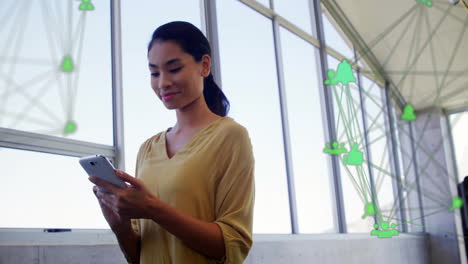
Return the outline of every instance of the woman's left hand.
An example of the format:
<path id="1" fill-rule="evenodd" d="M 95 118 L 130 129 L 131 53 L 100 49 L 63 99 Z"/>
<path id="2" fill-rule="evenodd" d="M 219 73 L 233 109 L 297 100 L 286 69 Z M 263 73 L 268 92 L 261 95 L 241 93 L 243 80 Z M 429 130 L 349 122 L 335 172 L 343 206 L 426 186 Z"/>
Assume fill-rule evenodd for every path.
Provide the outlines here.
<path id="1" fill-rule="evenodd" d="M 98 178 L 90 175 L 89 180 L 98 186 L 104 188 L 111 193 L 108 193 L 98 190 L 97 195 L 117 214 L 130 218 L 139 219 L 139 218 L 146 219 L 150 219 L 154 211 L 155 206 L 161 201 L 146 188 L 142 181 L 120 170 L 115 170 L 116 175 L 124 181 L 128 183 L 125 189 L 120 188 L 104 180 Z"/>

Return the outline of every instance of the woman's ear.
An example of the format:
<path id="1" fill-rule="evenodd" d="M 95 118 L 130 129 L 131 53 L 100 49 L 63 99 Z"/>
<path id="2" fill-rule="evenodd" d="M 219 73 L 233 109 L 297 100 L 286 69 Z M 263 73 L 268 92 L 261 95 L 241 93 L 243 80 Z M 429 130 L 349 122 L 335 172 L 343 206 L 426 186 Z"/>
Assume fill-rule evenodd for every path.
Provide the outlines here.
<path id="1" fill-rule="evenodd" d="M 201 63 L 202 68 L 201 75 L 204 77 L 208 77 L 210 73 L 211 61 L 211 57 L 209 55 L 205 54 L 206 55 L 203 55 Z"/>

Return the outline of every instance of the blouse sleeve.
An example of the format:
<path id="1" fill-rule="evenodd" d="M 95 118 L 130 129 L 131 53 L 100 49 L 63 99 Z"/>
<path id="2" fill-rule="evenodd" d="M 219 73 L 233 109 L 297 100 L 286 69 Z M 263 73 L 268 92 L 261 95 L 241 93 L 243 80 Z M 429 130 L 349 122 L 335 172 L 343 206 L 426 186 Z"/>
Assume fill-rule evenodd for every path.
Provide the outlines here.
<path id="1" fill-rule="evenodd" d="M 220 178 L 217 180 L 215 194 L 215 206 L 216 220 L 213 222 L 219 225 L 222 231 L 225 245 L 225 257 L 216 263 L 231 264 L 243 263 L 251 248 L 252 244 L 252 235 L 253 213 L 255 194 L 254 175 L 254 160 L 251 142 L 247 130 L 243 127 L 229 131 L 229 135 L 226 140 L 230 141 L 225 144 L 226 148 L 224 149 L 226 158 L 224 166 L 220 171 Z"/>
<path id="2" fill-rule="evenodd" d="M 148 139 L 140 145 L 137 156 L 135 167 L 135 178 L 138 178 L 138 172 L 145 155 L 145 153 L 147 150 L 147 145 L 148 145 L 151 138 Z M 140 225 L 140 220 L 138 219 L 130 219 L 130 223 L 132 224 L 132 229 L 139 235 L 141 234 L 140 231 L 141 230 Z"/>
<path id="3" fill-rule="evenodd" d="M 147 139 L 140 147 L 137 156 L 135 170 L 135 175 L 134 177 L 138 178 L 139 168 L 143 159 L 144 154 L 142 153 L 146 150 L 146 146 L 148 142 L 148 140 Z M 131 225 L 131 227 L 135 233 L 141 236 L 140 230 L 141 230 L 140 224 L 140 220 L 138 219 L 130 219 Z M 127 261 L 128 264 L 134 264 L 128 261 Z"/>
<path id="4" fill-rule="evenodd" d="M 139 170 L 140 165 L 143 159 L 144 154 L 142 153 L 146 150 L 146 146 L 148 142 L 148 140 L 145 141 L 145 142 L 141 144 L 138 152 L 137 155 L 135 170 L 135 178 L 138 178 Z M 131 226 L 134 231 L 139 235 L 140 235 L 140 226 L 139 219 L 131 219 Z"/>

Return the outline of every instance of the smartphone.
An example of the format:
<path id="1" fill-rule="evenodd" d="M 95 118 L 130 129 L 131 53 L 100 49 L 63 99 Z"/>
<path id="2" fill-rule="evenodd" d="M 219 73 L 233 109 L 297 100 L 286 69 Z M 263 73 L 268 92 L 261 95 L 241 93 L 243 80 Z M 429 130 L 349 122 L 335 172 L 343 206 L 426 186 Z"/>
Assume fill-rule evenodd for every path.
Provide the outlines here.
<path id="1" fill-rule="evenodd" d="M 87 156 L 80 158 L 79 162 L 83 168 L 89 176 L 94 176 L 104 180 L 120 188 L 126 188 L 127 186 L 124 181 L 115 174 L 115 169 L 109 159 L 104 156 L 100 154 L 95 155 Z M 104 188 L 98 187 L 103 191 L 110 192 Z"/>

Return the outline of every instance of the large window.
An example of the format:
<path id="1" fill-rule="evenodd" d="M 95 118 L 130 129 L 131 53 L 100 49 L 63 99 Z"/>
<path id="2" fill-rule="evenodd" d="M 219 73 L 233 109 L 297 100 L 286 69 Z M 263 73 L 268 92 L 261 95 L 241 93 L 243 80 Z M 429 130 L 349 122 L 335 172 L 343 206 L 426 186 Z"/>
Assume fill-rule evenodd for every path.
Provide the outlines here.
<path id="1" fill-rule="evenodd" d="M 339 52 L 343 55 L 349 60 L 354 59 L 354 55 L 353 48 L 350 42 L 346 42 L 344 39 L 344 34 L 339 32 L 335 26 L 331 22 L 326 14 L 322 12 L 322 18 L 323 26 L 325 41 L 326 45 L 334 49 Z"/>
<path id="2" fill-rule="evenodd" d="M 2 24 L 0 28 L 0 127 L 88 141 L 96 143 L 113 145 L 112 114 L 110 31 L 110 11 L 108 1 L 98 1 L 94 3 L 94 10 L 79 10 L 80 2 L 55 0 L 41 1 L 23 1 L 5 0 L 0 2 L 0 16 Z"/>
<path id="3" fill-rule="evenodd" d="M 7 0 L 0 2 L 0 16 L 1 20 L 0 35 L 0 127 L 10 129 L 107 145 L 113 145 L 112 93 L 111 73 L 110 8 L 109 1 L 95 1 L 92 8 L 80 8 L 80 2 L 52 0 L 44 1 L 19 1 Z M 2 172 L 2 190 L 0 194 L 0 209 L 3 213 L 0 222 L 0 228 L 103 228 L 107 227 L 91 188 L 87 175 L 79 165 L 78 158 L 6 148 L 0 148 L 0 165 Z M 17 143 L 35 145 L 34 141 Z M 46 151 L 56 150 L 51 146 Z"/>
<path id="4" fill-rule="evenodd" d="M 0 5 L 0 94 L 0 127 L 91 142 L 111 147 L 113 143 L 111 32 L 109 2 L 93 1 L 93 9 L 78 1 L 22 1 L 4 0 Z M 216 1 L 220 60 L 211 63 L 221 65 L 221 87 L 231 104 L 229 116 L 248 129 L 255 158 L 255 180 L 256 188 L 254 220 L 254 233 L 292 233 L 288 192 L 283 129 L 272 21 L 240 1 Z M 279 32 L 288 120 L 291 149 L 291 168 L 294 173 L 296 208 L 300 233 L 336 232 L 334 188 L 327 155 L 324 131 L 324 116 L 318 75 L 317 48 L 282 27 Z M 108 228 L 86 175 L 79 165 L 77 157 L 5 148 L 0 148 L 0 166 L 3 172 L 4 191 L 0 195 L 0 210 L 8 212 L 0 221 L 0 227 L 75 228 Z M 168 111 L 151 88 L 147 56 L 147 46 L 153 32 L 159 25 L 178 20 L 191 22 L 204 32 L 204 1 L 146 1 L 136 3 L 121 1 L 121 29 L 125 171 L 134 176 L 137 152 L 144 140 L 176 124 L 176 111 Z M 389 153 L 389 136 L 381 88 L 364 76 L 362 87 L 365 100 L 361 102 L 358 85 L 350 84 L 348 88 L 332 86 L 338 143 L 344 143 L 348 151 L 357 142 L 360 151 L 365 152 L 363 115 L 367 120 L 370 156 L 364 158 L 363 170 L 344 165 L 340 156 L 341 181 L 348 232 L 368 232 L 374 223 L 372 217 L 362 218 L 369 193 L 365 193 L 371 181 L 366 161 L 370 163 L 380 209 L 391 218 L 394 202 Z M 274 11 L 306 32 L 311 34 L 310 1 L 302 0 L 293 4 L 282 0 L 274 0 Z M 353 59 L 352 47 L 346 43 L 327 17 L 323 16 L 326 43 L 348 58 Z M 456 125 L 453 131 L 456 144 L 462 136 L 464 126 Z M 328 56 L 329 68 L 337 71 L 340 61 Z M 459 160 L 467 155 L 459 147 L 456 152 Z M 468 174 L 459 161 L 460 174 Z M 257 1 L 267 7 L 270 0 Z M 363 103 L 367 112 L 360 113 Z"/>
<path id="5" fill-rule="evenodd" d="M 140 146 L 146 139 L 176 124 L 176 110 L 168 110 L 153 91 L 150 84 L 150 73 L 148 68 L 147 47 L 153 32 L 158 27 L 169 22 L 179 20 L 190 22 L 202 30 L 201 25 L 201 3 L 197 1 L 188 1 L 179 0 L 175 1 L 142 1 L 137 4 L 131 1 L 122 1 L 122 53 L 124 109 L 125 141 L 125 155 L 126 171 L 131 175 L 135 175 L 136 156 Z"/>
<path id="6" fill-rule="evenodd" d="M 367 154 L 365 150 L 366 145 L 363 122 L 362 121 L 363 114 L 361 108 L 361 103 L 356 72 L 352 71 L 355 80 L 345 84 L 341 83 L 329 86 L 332 90 L 334 110 L 336 124 L 337 140 L 338 148 L 346 149 L 346 153 L 340 156 L 340 164 L 341 184 L 343 192 L 345 212 L 347 231 L 351 233 L 358 232 L 369 232 L 374 222 L 373 216 L 365 215 L 365 208 L 366 204 L 372 202 L 371 179 L 369 173 L 368 167 L 366 163 L 356 164 L 344 164 L 344 160 L 345 156 L 349 156 L 352 148 L 356 144 L 356 151 L 362 153 L 363 161 L 367 159 Z M 338 66 L 343 63 L 334 58 L 329 55 L 327 58 L 329 69 L 336 72 L 344 66 Z M 341 69 L 339 74 L 344 74 Z"/>
<path id="7" fill-rule="evenodd" d="M 256 169 L 255 167 L 256 189 L 254 220 L 254 233 L 291 233 L 291 228 L 286 179 L 286 174 L 277 78 L 275 60 L 271 19 L 267 19 L 238 1 L 217 1 L 217 11 L 220 46 L 222 88 L 231 104 L 230 116 L 248 129 L 251 138 L 255 157 Z M 238 19 L 242 18 L 241 24 Z"/>
<path id="8" fill-rule="evenodd" d="M 318 82 L 317 73 L 318 75 L 316 52 L 316 48 L 310 44 L 302 40 L 282 27 L 280 31 L 286 94 L 292 157 L 299 227 L 300 233 L 335 232 L 333 213 L 333 207 L 334 199 L 331 192 L 331 174 L 327 166 L 327 158 L 322 152 L 317 150 L 324 146 L 325 142 L 321 108 L 321 100 L 319 90 L 321 86 Z"/>
<path id="9" fill-rule="evenodd" d="M 103 217 L 97 200 L 92 191 L 93 184 L 88 181 L 88 177 L 79 164 L 78 158 L 5 148 L 0 148 L 0 165 L 2 184 L 2 190 L 0 194 L 0 209 L 3 213 L 0 219 L 0 228 L 108 228 L 108 224 Z"/>
<path id="10" fill-rule="evenodd" d="M 294 2 L 286 0 L 274 0 L 274 9 L 276 13 L 277 13 L 292 23 L 306 32 L 310 34 L 312 33 L 311 20 L 310 11 L 309 0 L 295 0 Z"/>
<path id="11" fill-rule="evenodd" d="M 391 168 L 390 159 L 390 130 L 386 123 L 387 111 L 383 93 L 383 89 L 374 82 L 365 77 L 362 77 L 362 87 L 365 100 L 366 115 L 368 127 L 369 146 L 371 154 L 369 161 L 373 174 L 378 202 L 378 206 L 382 213 L 383 221 L 395 223 L 398 218 L 398 205 L 395 201 L 394 194 L 394 187 L 392 183 L 395 173 Z"/>
<path id="12" fill-rule="evenodd" d="M 417 151 L 413 151 L 413 144 L 411 141 L 411 123 L 402 119 L 401 117 L 402 111 L 399 110 L 395 103 L 392 103 L 392 109 L 394 113 L 394 124 L 396 136 L 396 150 L 399 157 L 402 203 L 404 207 L 404 213 L 408 222 L 410 219 L 413 224 L 407 224 L 408 232 L 422 232 L 424 224 L 423 219 L 422 210 L 419 198 L 420 193 L 417 185 L 420 177 L 417 175 L 416 160 Z"/>

